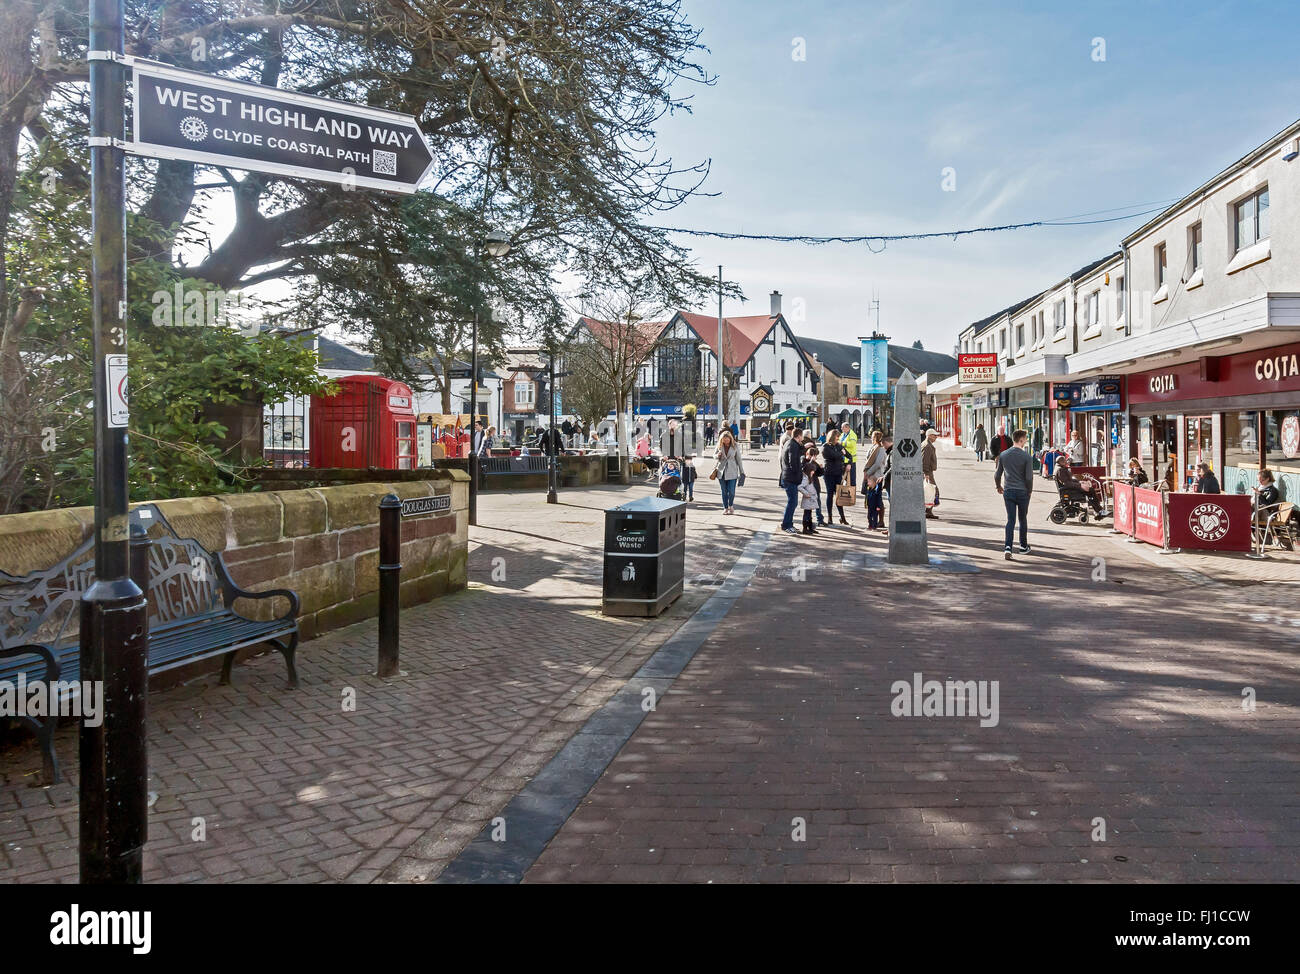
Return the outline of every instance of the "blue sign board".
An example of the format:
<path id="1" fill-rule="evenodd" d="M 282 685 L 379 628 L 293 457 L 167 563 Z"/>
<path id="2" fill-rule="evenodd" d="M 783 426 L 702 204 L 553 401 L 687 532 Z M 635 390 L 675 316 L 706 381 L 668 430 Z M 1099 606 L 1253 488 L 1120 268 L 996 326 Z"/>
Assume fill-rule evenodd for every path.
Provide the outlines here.
<path id="1" fill-rule="evenodd" d="M 1058 406 L 1078 412 L 1111 411 L 1122 409 L 1122 379 L 1114 376 L 1103 376 L 1093 379 L 1079 382 L 1061 383 L 1053 383 L 1053 396 Z"/>
<path id="2" fill-rule="evenodd" d="M 861 340 L 860 378 L 861 382 L 860 396 L 885 395 L 889 393 L 888 376 L 888 346 L 886 338 L 867 338 Z"/>

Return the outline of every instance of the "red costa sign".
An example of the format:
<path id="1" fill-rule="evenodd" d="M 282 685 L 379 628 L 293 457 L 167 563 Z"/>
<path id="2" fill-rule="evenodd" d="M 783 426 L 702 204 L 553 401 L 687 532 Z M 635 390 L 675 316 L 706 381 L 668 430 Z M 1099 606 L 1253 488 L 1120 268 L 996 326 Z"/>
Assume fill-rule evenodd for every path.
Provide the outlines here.
<path id="1" fill-rule="evenodd" d="M 1209 357 L 1217 368 L 1217 378 L 1202 378 L 1201 363 L 1195 358 L 1181 364 L 1131 375 L 1128 382 L 1129 402 L 1138 403 L 1208 399 L 1233 396 L 1244 396 L 1275 392 L 1300 391 L 1300 343 L 1251 352 Z"/>
<path id="2" fill-rule="evenodd" d="M 1134 516 L 1135 510 L 1134 487 L 1128 484 L 1117 483 L 1113 484 L 1113 523 L 1115 529 L 1127 535 L 1132 536 L 1134 532 Z"/>
<path id="3" fill-rule="evenodd" d="M 1252 546 L 1252 507 L 1250 495 L 1182 493 L 1170 493 L 1168 501 L 1169 543 L 1171 547 L 1193 549 L 1249 552 Z"/>
<path id="4" fill-rule="evenodd" d="M 1164 499 L 1162 492 L 1138 488 L 1132 489 L 1134 504 L 1134 527 L 1133 536 L 1142 541 L 1162 547 L 1165 543 L 1163 512 Z"/>

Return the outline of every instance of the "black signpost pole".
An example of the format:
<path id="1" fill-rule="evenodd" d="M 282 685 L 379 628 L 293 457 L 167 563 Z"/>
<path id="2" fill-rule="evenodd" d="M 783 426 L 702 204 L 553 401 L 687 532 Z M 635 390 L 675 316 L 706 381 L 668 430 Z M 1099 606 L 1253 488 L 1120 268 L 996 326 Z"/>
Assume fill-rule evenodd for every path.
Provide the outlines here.
<path id="1" fill-rule="evenodd" d="M 92 247 L 95 450 L 95 582 L 86 590 L 80 608 L 81 679 L 102 685 L 103 719 L 96 728 L 81 723 L 79 734 L 80 776 L 80 880 L 87 884 L 141 883 L 143 849 L 147 834 L 146 694 L 147 690 L 147 607 L 141 589 L 130 577 L 126 395 L 126 300 L 124 154 L 123 0 L 89 0 L 89 48 Z"/>
<path id="2" fill-rule="evenodd" d="M 468 494 L 468 525 L 477 527 L 477 511 L 479 468 L 478 446 L 473 433 L 474 423 L 478 421 L 477 404 L 478 364 L 478 315 L 476 311 L 472 326 L 472 343 L 470 384 L 471 426 L 470 456 L 467 461 L 467 467 L 470 479 Z M 482 435 L 487 436 L 485 427 Z"/>
<path id="3" fill-rule="evenodd" d="M 549 459 L 548 468 L 548 491 L 545 503 L 552 504 L 558 503 L 557 488 L 557 469 L 559 462 L 556 427 L 555 395 L 556 391 L 555 350 L 553 335 L 549 351 L 549 368 L 550 376 L 548 389 L 550 401 L 550 427 L 547 438 Z"/>
<path id="4" fill-rule="evenodd" d="M 378 658 L 377 677 L 387 677 L 397 675 L 399 671 L 400 562 L 402 502 L 395 494 L 387 494 L 379 502 L 380 538 L 378 574 L 379 580 Z"/>

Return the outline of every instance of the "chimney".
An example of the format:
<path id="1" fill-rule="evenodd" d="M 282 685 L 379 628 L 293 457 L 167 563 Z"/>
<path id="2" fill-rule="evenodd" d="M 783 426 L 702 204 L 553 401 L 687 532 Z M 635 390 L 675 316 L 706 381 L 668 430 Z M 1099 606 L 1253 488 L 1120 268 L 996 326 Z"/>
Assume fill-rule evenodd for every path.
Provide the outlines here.
<path id="1" fill-rule="evenodd" d="M 774 290 L 770 294 L 771 308 L 770 316 L 774 318 L 778 316 L 782 313 L 782 309 L 781 292 Z"/>

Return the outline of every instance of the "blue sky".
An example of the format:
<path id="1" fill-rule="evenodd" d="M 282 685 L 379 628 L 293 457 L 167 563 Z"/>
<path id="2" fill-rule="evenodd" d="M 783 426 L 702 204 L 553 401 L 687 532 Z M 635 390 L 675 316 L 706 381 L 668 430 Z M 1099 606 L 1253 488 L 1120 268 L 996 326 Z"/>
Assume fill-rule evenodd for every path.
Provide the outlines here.
<path id="1" fill-rule="evenodd" d="M 705 189 L 720 196 L 689 201 L 655 223 L 750 233 L 848 234 L 925 232 L 1062 217 L 1178 198 L 1300 116 L 1300 75 L 1295 46 L 1300 10 L 1294 3 L 1100 2 L 777 2 L 773 0 L 684 0 L 689 20 L 703 30 L 704 66 L 719 77 L 716 87 L 694 89 L 693 112 L 663 122 L 657 148 L 684 163 L 710 157 L 714 168 Z M 1033 229 L 950 240 L 893 243 L 876 255 L 861 244 L 828 246 L 690 239 L 700 265 L 741 283 L 749 301 L 725 307 L 728 313 L 765 313 L 771 289 L 783 291 L 786 313 L 802 298 L 807 320 L 793 323 L 797 333 L 849 342 L 870 330 L 866 313 L 873 289 L 880 293 L 882 329 L 896 341 L 949 352 L 960 327 L 1056 282 L 1075 269 L 1116 249 L 1120 238 L 1144 220 L 1139 217 L 1108 224 Z M 955 192 L 942 190 L 944 167 L 955 168 Z M 1093 61 L 1094 37 L 1105 39 L 1105 61 Z M 792 60 L 794 38 L 806 43 L 806 61 Z"/>

